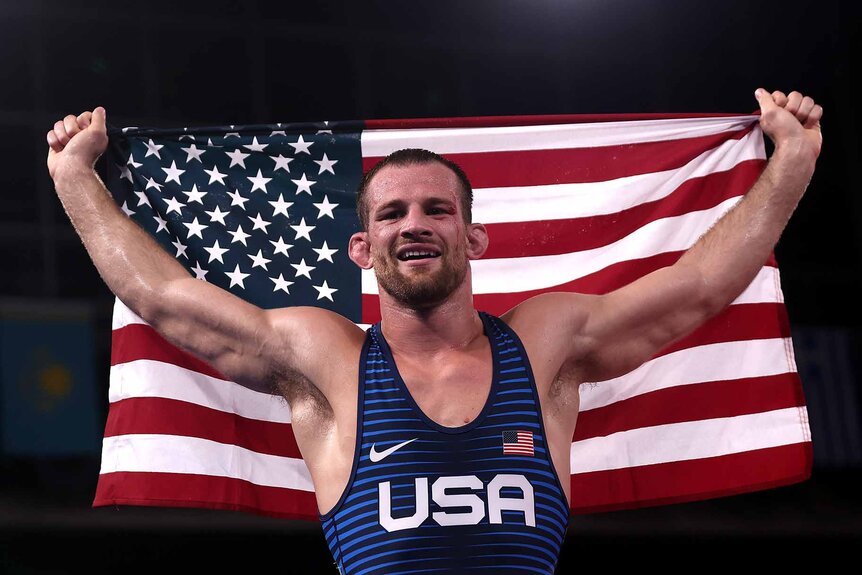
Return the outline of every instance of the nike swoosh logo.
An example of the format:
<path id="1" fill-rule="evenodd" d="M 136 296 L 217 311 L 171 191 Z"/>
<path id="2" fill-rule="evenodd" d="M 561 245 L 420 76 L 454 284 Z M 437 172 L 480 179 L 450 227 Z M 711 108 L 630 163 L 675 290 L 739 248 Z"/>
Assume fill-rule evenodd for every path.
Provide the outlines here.
<path id="1" fill-rule="evenodd" d="M 375 445 L 373 443 L 370 451 L 369 458 L 372 462 L 377 462 L 381 461 L 396 451 L 418 439 L 419 438 L 414 438 L 391 447 L 381 452 L 376 451 Z"/>

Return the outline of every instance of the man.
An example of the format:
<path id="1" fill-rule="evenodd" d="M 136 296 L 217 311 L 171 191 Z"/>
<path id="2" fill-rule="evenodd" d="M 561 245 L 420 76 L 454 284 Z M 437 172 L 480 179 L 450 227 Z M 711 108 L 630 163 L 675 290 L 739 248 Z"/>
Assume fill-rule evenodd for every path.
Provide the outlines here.
<path id="1" fill-rule="evenodd" d="M 104 108 L 63 119 L 48 134 L 48 167 L 60 199 L 104 280 L 121 300 L 171 342 L 200 357 L 234 381 L 260 391 L 276 390 L 289 402 L 296 439 L 312 477 L 325 534 L 339 569 L 345 573 L 466 572 L 553 573 L 568 517 L 569 477 L 569 449 L 578 415 L 580 382 L 607 380 L 629 372 L 727 306 L 749 284 L 773 248 L 809 182 L 821 145 L 821 107 L 802 94 L 758 91 L 762 126 L 776 148 L 763 174 L 740 202 L 672 266 L 660 269 L 608 295 L 546 294 L 526 301 L 497 319 L 473 309 L 470 260 L 481 258 L 489 243 L 485 227 L 470 220 L 470 184 L 458 167 L 426 151 L 397 151 L 366 175 L 357 200 L 363 230 L 350 238 L 349 255 L 359 267 L 375 270 L 379 286 L 382 322 L 365 333 L 342 316 L 317 308 L 260 309 L 208 283 L 197 281 L 117 208 L 92 168 L 107 145 Z"/>

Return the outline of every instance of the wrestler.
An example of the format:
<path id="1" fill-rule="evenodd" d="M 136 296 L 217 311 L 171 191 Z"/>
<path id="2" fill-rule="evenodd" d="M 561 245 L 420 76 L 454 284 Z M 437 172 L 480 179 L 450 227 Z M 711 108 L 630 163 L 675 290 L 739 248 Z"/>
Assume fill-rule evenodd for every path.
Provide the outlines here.
<path id="1" fill-rule="evenodd" d="M 306 307 L 262 310 L 208 283 L 196 280 L 117 207 L 92 167 L 107 145 L 104 108 L 62 119 L 48 133 L 48 167 L 59 198 L 106 284 L 124 303 L 172 343 L 200 357 L 234 381 L 259 391 L 280 393 L 290 405 L 296 439 L 313 480 L 324 532 L 339 570 L 350 575 L 417 572 L 553 573 L 568 520 L 569 450 L 578 415 L 580 383 L 607 380 L 629 372 L 727 306 L 750 283 L 771 252 L 809 182 L 821 147 L 821 108 L 806 96 L 757 90 L 761 125 L 776 147 L 763 173 L 743 199 L 673 264 L 603 296 L 549 293 L 528 300 L 496 319 L 473 308 L 470 261 L 482 257 L 489 243 L 484 225 L 471 221 L 469 181 L 457 166 L 429 152 L 411 150 L 394 153 L 365 176 L 357 202 L 363 230 L 350 238 L 349 257 L 363 269 L 374 269 L 378 281 L 382 322 L 365 332 L 345 318 L 323 309 Z"/>

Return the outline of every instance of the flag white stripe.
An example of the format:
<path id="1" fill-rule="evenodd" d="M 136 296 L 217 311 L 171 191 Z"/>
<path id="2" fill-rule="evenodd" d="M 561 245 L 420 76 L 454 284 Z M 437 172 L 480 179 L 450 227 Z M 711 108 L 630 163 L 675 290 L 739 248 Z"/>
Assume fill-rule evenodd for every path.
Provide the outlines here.
<path id="1" fill-rule="evenodd" d="M 570 460 L 573 475 L 583 473 L 714 457 L 810 441 L 805 432 L 807 424 L 807 409 L 803 406 L 739 416 L 670 424 L 635 429 L 575 442 L 571 445 Z"/>
<path id="2" fill-rule="evenodd" d="M 796 366 L 787 357 L 786 348 L 790 343 L 789 337 L 714 343 L 680 350 L 652 359 L 626 375 L 594 384 L 589 382 L 580 385 L 580 412 L 607 406 L 617 402 L 658 390 L 709 382 L 776 375 L 796 371 Z"/>
<path id="3" fill-rule="evenodd" d="M 141 318 L 123 303 L 120 299 L 115 297 L 112 318 L 112 330 L 116 330 L 126 326 L 134 324 L 150 325 Z M 370 324 L 360 323 L 355 324 L 365 332 L 370 326 Z"/>
<path id="4" fill-rule="evenodd" d="M 752 281 L 746 288 L 732 303 L 732 305 L 741 304 L 772 303 L 783 303 L 783 296 L 780 290 L 780 282 L 778 269 L 770 266 L 765 266 L 760 269 L 758 273 Z"/>
<path id="5" fill-rule="evenodd" d="M 768 266 L 764 266 L 745 290 L 734 300 L 733 304 L 776 303 L 782 303 L 783 299 L 780 289 L 780 279 L 778 269 Z M 136 324 L 148 325 L 146 322 L 132 312 L 117 298 L 115 302 L 113 320 L 113 329 L 119 329 L 127 325 Z M 367 330 L 370 324 L 358 324 L 362 330 Z"/>
<path id="6" fill-rule="evenodd" d="M 682 251 L 692 246 L 710 226 L 741 200 L 737 197 L 728 199 L 712 208 L 657 220 L 644 225 L 620 240 L 594 249 L 556 255 L 488 259 L 473 261 L 473 294 L 523 292 L 551 287 L 597 272 L 615 263 L 652 256 L 672 251 Z"/>
<path id="7" fill-rule="evenodd" d="M 381 157 L 403 148 L 423 148 L 441 154 L 446 154 L 557 149 L 573 149 L 687 139 L 740 130 L 750 125 L 757 120 L 757 116 L 736 116 L 730 117 L 670 119 L 551 125 L 453 128 L 400 129 L 366 130 L 361 133 L 362 157 Z"/>
<path id="8" fill-rule="evenodd" d="M 716 221 L 740 201 L 740 197 L 730 198 L 710 209 L 691 212 L 683 215 L 659 219 L 644 225 L 625 237 L 608 245 L 592 249 L 569 253 L 539 256 L 477 260 L 471 262 L 474 294 L 512 293 L 551 288 L 601 270 L 615 263 L 652 256 L 667 252 L 687 250 Z M 363 294 L 378 294 L 378 288 L 373 268 L 361 272 Z"/>
<path id="9" fill-rule="evenodd" d="M 598 182 L 506 187 L 498 188 L 474 188 L 473 220 L 485 224 L 569 219 L 616 213 L 644 203 L 659 200 L 671 194 L 688 180 L 731 170 L 741 162 L 766 158 L 760 131 L 756 130 L 739 141 L 732 140 L 704 153 L 678 169 L 630 176 Z"/>
<path id="10" fill-rule="evenodd" d="M 121 301 L 119 297 L 115 297 L 112 316 L 112 330 L 116 330 L 131 324 L 142 324 L 149 325 L 141 318 L 136 314 L 125 304 Z"/>
<path id="11" fill-rule="evenodd" d="M 787 357 L 786 347 L 791 342 L 782 338 L 714 343 L 681 350 L 651 360 L 625 376 L 593 385 L 589 383 L 580 385 L 581 412 L 657 390 L 712 381 L 767 376 L 796 371 L 795 362 Z M 154 397 L 178 400 L 257 420 L 279 423 L 290 423 L 290 409 L 281 398 L 251 391 L 237 384 L 207 377 L 174 365 L 150 360 L 137 360 L 111 367 L 111 402 L 137 397 Z"/>
<path id="12" fill-rule="evenodd" d="M 258 485 L 285 488 L 311 492 L 313 487 L 309 471 L 303 460 L 299 459 L 258 453 L 241 447 L 193 437 L 145 434 L 131 434 L 104 438 L 102 462 L 100 474 L 116 472 L 155 472 L 193 474 L 241 479 Z"/>
<path id="13" fill-rule="evenodd" d="M 109 399 L 111 403 L 134 397 L 155 397 L 179 400 L 252 419 L 281 423 L 291 423 L 291 414 L 288 404 L 282 397 L 254 391 L 232 382 L 215 378 L 171 364 L 152 360 L 142 359 L 112 366 L 110 372 Z"/>
<path id="14" fill-rule="evenodd" d="M 801 406 L 760 413 L 640 428 L 575 442 L 571 445 L 570 460 L 573 474 L 720 456 L 808 441 L 800 422 L 807 421 L 807 409 Z M 261 485 L 313 491 L 310 475 L 302 459 L 261 454 L 240 447 L 193 437 L 144 434 L 131 434 L 104 438 L 101 474 L 116 472 L 156 472 L 197 474 L 240 479 Z M 229 468 L 219 462 L 230 462 Z"/>

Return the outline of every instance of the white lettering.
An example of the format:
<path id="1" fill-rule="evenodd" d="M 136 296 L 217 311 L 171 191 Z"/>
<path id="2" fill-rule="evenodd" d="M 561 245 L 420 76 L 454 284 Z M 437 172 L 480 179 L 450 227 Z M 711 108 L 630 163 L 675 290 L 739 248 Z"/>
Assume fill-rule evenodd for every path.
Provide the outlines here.
<path id="1" fill-rule="evenodd" d="M 419 527 L 430 515 L 439 526 L 472 525 L 480 523 L 486 515 L 486 506 L 481 496 L 483 482 L 475 475 L 438 477 L 430 488 L 430 497 L 441 510 L 430 513 L 428 477 L 414 478 L 415 510 L 411 516 L 392 518 L 391 483 L 387 481 L 378 484 L 379 509 L 379 523 L 389 532 Z M 503 524 L 502 511 L 521 511 L 524 515 L 524 523 L 532 527 L 536 527 L 534 489 L 525 476 L 516 474 L 501 474 L 494 477 L 487 485 L 487 516 L 491 524 Z M 504 497 L 500 494 L 504 488 L 518 488 L 521 492 L 521 497 Z M 472 493 L 448 493 L 457 489 L 468 489 Z M 469 508 L 469 511 L 451 511 L 458 508 Z"/>
<path id="2" fill-rule="evenodd" d="M 474 475 L 467 476 L 440 477 L 432 484 L 432 497 L 434 502 L 442 508 L 471 507 L 471 512 L 453 512 L 439 511 L 432 514 L 433 519 L 441 526 L 462 525 L 476 525 L 485 517 L 484 503 L 478 495 L 468 493 L 460 494 L 447 494 L 446 489 L 468 488 L 474 491 L 480 491 L 483 486 L 482 481 Z"/>
<path id="3" fill-rule="evenodd" d="M 389 481 L 378 484 L 379 508 L 379 523 L 389 532 L 419 527 L 429 515 L 428 478 L 415 478 L 415 513 L 411 516 L 393 518 L 391 514 L 391 486 Z"/>
<path id="4" fill-rule="evenodd" d="M 490 523 L 502 524 L 502 510 L 523 511 L 526 524 L 535 528 L 535 513 L 534 492 L 531 484 L 523 475 L 505 474 L 499 474 L 487 485 L 488 497 L 489 519 Z M 501 490 L 505 487 L 512 487 L 519 488 L 524 496 L 520 498 L 501 497 Z"/>

